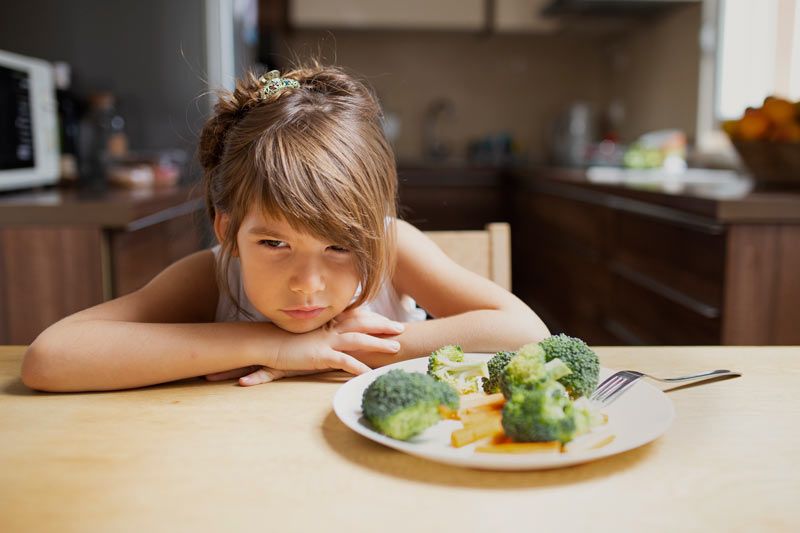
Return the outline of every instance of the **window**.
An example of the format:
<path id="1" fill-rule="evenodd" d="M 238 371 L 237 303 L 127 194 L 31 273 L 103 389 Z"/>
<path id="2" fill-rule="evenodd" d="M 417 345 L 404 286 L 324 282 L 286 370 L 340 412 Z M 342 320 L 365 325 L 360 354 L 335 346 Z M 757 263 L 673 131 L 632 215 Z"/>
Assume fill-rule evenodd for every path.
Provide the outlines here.
<path id="1" fill-rule="evenodd" d="M 722 152 L 727 143 L 718 126 L 721 121 L 740 117 L 747 106 L 760 106 L 766 96 L 775 95 L 800 101 L 800 0 L 704 0 L 703 27 L 701 31 L 701 65 L 698 126 L 698 146 L 701 151 Z"/>

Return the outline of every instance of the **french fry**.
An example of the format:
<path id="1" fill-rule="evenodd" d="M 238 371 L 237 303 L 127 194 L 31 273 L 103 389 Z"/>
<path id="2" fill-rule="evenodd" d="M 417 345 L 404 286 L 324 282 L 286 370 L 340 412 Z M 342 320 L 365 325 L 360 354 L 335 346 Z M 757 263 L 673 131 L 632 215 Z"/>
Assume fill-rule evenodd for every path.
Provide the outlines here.
<path id="1" fill-rule="evenodd" d="M 463 428 L 452 432 L 451 437 L 451 443 L 453 447 L 459 448 L 485 438 L 490 437 L 494 437 L 495 435 L 502 434 L 503 430 L 500 417 L 488 417 L 475 423 L 467 425 Z"/>
<path id="2" fill-rule="evenodd" d="M 460 419 L 459 412 L 456 410 L 451 409 L 444 405 L 438 405 L 438 409 L 440 416 L 444 419 Z"/>
<path id="3" fill-rule="evenodd" d="M 511 442 L 491 443 L 482 445 L 475 448 L 475 452 L 486 453 L 506 453 L 513 454 L 536 453 L 561 453 L 561 444 L 557 441 L 549 441 L 547 442 Z"/>
<path id="4" fill-rule="evenodd" d="M 489 394 L 477 393 L 462 396 L 461 399 L 460 406 L 461 410 L 467 410 L 476 408 L 502 405 L 506 401 L 502 393 Z"/>
<path id="5" fill-rule="evenodd" d="M 482 398 L 471 398 L 466 402 L 462 401 L 461 407 L 458 412 L 458 418 L 461 419 L 469 418 L 470 416 L 484 413 L 499 412 L 503 407 L 505 400 L 501 393 L 490 395 L 478 395 Z M 477 395 L 469 395 L 472 396 L 479 396 Z"/>
<path id="6" fill-rule="evenodd" d="M 487 420 L 493 419 L 500 420 L 502 417 L 502 411 L 495 409 L 491 410 L 483 410 L 460 414 L 459 418 L 463 423 L 465 427 L 477 425 Z"/>

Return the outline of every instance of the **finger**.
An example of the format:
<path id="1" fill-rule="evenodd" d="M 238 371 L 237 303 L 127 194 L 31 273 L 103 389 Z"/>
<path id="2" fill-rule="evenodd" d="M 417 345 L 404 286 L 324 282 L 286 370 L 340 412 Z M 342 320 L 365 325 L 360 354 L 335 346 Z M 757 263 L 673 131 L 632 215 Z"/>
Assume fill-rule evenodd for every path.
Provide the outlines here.
<path id="1" fill-rule="evenodd" d="M 399 342 L 391 339 L 386 339 L 363 333 L 351 332 L 340 334 L 337 338 L 332 347 L 336 350 L 343 351 L 375 351 L 385 353 L 397 353 L 401 347 Z"/>
<path id="2" fill-rule="evenodd" d="M 282 377 L 286 378 L 290 377 L 306 375 L 314 374 L 329 371 L 330 369 L 329 367 L 324 369 L 306 370 L 285 370 L 279 371 L 283 373 Z M 274 372 L 274 369 L 270 369 L 270 371 Z"/>
<path id="3" fill-rule="evenodd" d="M 273 373 L 280 372 L 273 369 L 266 369 L 264 366 L 254 372 L 240 378 L 238 383 L 242 386 L 251 386 L 270 382 L 274 380 Z"/>
<path id="4" fill-rule="evenodd" d="M 211 381 L 221 381 L 225 380 L 238 378 L 245 375 L 250 373 L 258 369 L 258 366 L 251 366 L 247 367 L 241 368 L 210 374 L 205 376 L 206 380 Z"/>
<path id="5" fill-rule="evenodd" d="M 347 354 L 334 351 L 325 359 L 330 368 L 343 370 L 354 375 L 359 375 L 371 371 L 370 367 Z"/>

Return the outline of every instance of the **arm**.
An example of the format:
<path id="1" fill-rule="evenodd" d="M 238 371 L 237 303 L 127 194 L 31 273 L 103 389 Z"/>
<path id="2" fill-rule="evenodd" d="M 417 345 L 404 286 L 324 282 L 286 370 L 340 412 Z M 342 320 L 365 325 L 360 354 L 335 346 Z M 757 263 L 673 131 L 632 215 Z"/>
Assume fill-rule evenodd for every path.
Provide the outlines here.
<path id="1" fill-rule="evenodd" d="M 182 259 L 161 273 L 145 287 L 133 293 L 71 315 L 52 325 L 39 335 L 26 352 L 22 368 L 22 381 L 31 388 L 53 391 L 106 390 L 135 387 L 195 376 L 203 373 L 228 369 L 239 363 L 243 366 L 256 363 L 253 355 L 247 348 L 247 340 L 259 335 L 262 324 L 218 324 L 196 323 L 213 321 L 217 299 L 212 252 L 203 251 Z"/>
<path id="2" fill-rule="evenodd" d="M 397 337 L 402 347 L 398 355 L 389 357 L 381 354 L 368 354 L 359 358 L 370 366 L 378 366 L 399 360 L 426 355 L 445 344 L 460 344 L 465 351 L 486 352 L 515 349 L 524 344 L 537 341 L 549 336 L 548 328 L 529 307 L 515 296 L 492 282 L 456 264 L 424 234 L 406 222 L 398 221 L 397 234 L 397 267 L 393 282 L 398 293 L 411 295 L 435 319 L 407 324 L 404 332 Z"/>
<path id="3" fill-rule="evenodd" d="M 52 325 L 39 335 L 26 352 L 22 367 L 22 381 L 31 388 L 51 391 L 109 390 L 144 386 L 254 365 L 303 370 L 340 368 L 356 374 L 369 369 L 341 351 L 370 346 L 387 352 L 383 339 L 357 333 L 339 334 L 335 329 L 323 328 L 301 335 L 289 333 L 267 323 L 213 323 L 217 301 L 214 260 L 211 251 L 202 251 L 174 263 L 140 290 L 67 317 Z"/>

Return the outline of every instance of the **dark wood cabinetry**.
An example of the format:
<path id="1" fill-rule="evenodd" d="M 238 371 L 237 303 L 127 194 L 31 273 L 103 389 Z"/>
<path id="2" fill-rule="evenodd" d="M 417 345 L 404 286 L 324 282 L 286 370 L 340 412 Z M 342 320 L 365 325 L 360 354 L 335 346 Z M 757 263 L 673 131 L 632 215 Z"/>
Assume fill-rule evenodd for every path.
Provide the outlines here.
<path id="1" fill-rule="evenodd" d="M 508 169 L 421 165 L 400 168 L 400 214 L 423 230 L 477 229 L 494 220 L 512 223 L 512 290 L 540 315 L 552 330 L 578 336 L 595 345 L 643 344 L 666 345 L 746 344 L 800 344 L 800 224 L 800 193 L 750 193 L 718 200 L 710 191 L 673 193 L 588 183 L 583 172 L 548 168 L 532 169 Z"/>
<path id="2" fill-rule="evenodd" d="M 759 215 L 747 205 L 721 215 L 720 202 L 709 200 L 688 205 L 673 197 L 674 205 L 665 205 L 663 195 L 575 183 L 538 174 L 521 179 L 515 199 L 516 222 L 512 229 L 514 291 L 540 313 L 551 328 L 584 338 L 592 344 L 700 345 L 711 344 L 800 344 L 800 252 L 800 209 L 781 220 L 764 211 Z"/>
<path id="3" fill-rule="evenodd" d="M 164 268 L 176 260 L 209 244 L 209 232 L 203 216 L 203 201 L 187 187 L 164 190 L 140 191 L 112 190 L 100 193 L 55 190 L 0 196 L 0 344 L 26 344 L 51 323 L 77 311 L 138 289 Z"/>
<path id="4" fill-rule="evenodd" d="M 469 230 L 483 229 L 486 224 L 494 222 L 509 222 L 513 216 L 509 174 L 494 167 L 427 166 L 402 165 L 398 172 L 399 188 L 399 213 L 401 217 L 424 231 L 450 230 L 454 229 Z"/>

